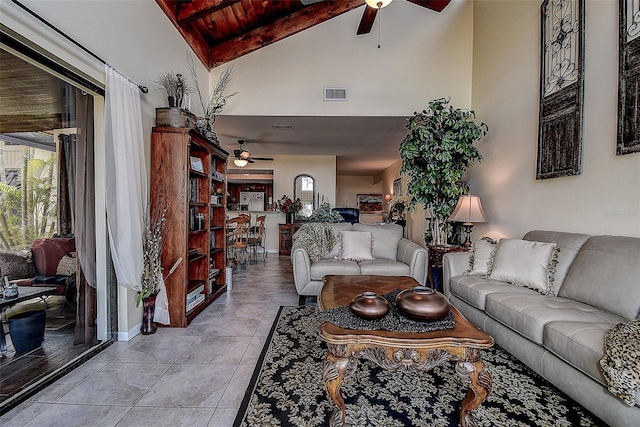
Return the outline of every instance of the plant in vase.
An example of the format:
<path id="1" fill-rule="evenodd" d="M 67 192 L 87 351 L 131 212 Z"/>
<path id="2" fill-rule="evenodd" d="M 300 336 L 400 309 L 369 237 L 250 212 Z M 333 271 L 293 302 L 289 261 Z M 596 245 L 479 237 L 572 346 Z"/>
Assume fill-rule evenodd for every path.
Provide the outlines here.
<path id="1" fill-rule="evenodd" d="M 188 55 L 189 66 L 195 87 L 195 91 L 198 95 L 204 116 L 198 119 L 198 123 L 199 127 L 206 127 L 203 133 L 212 133 L 212 126 L 216 119 L 224 109 L 227 103 L 228 99 L 237 94 L 239 92 L 234 92 L 228 95 L 223 95 L 226 88 L 232 79 L 235 69 L 234 65 L 227 67 L 222 73 L 210 93 L 208 97 L 204 96 L 200 88 L 198 83 L 195 59 L 194 55 Z"/>
<path id="2" fill-rule="evenodd" d="M 410 207 L 412 199 L 412 196 L 397 196 L 392 198 L 389 202 L 389 218 L 394 221 L 403 220 Z"/>
<path id="3" fill-rule="evenodd" d="M 331 212 L 331 207 L 329 203 L 325 202 L 308 217 L 308 222 L 333 223 L 344 222 L 344 218 L 340 214 L 336 212 Z"/>
<path id="4" fill-rule="evenodd" d="M 162 273 L 161 256 L 163 245 L 163 228 L 166 222 L 166 214 L 167 206 L 161 212 L 158 218 L 150 220 L 148 215 L 145 219 L 145 228 L 143 238 L 143 269 L 141 280 L 140 290 L 137 295 L 136 306 L 143 302 L 143 319 L 141 330 L 143 334 L 154 334 L 157 328 L 154 322 L 155 302 L 158 294 L 165 279 L 174 272 L 182 260 L 181 256 L 174 264 L 167 275 L 163 277 Z"/>
<path id="5" fill-rule="evenodd" d="M 182 74 L 176 74 L 171 71 L 167 72 L 163 72 L 159 73 L 154 81 L 159 89 L 164 90 L 167 96 L 169 107 L 174 107 L 183 108 L 183 101 L 185 96 L 193 91 L 193 88 L 189 82 L 184 78 Z"/>
<path id="6" fill-rule="evenodd" d="M 302 202 L 298 197 L 294 200 L 288 196 L 284 195 L 277 201 L 278 206 L 278 210 L 286 214 L 286 223 L 292 223 L 294 216 L 298 212 L 302 209 Z"/>
<path id="7" fill-rule="evenodd" d="M 451 225 L 447 221 L 455 207 L 459 196 L 465 193 L 467 186 L 463 179 L 466 170 L 476 161 L 481 161 L 482 157 L 474 143 L 482 138 L 488 131 L 487 125 L 481 122 L 475 123 L 475 111 L 455 108 L 449 104 L 449 99 L 440 98 L 429 102 L 428 108 L 420 112 L 415 112 L 408 120 L 407 128 L 410 130 L 400 146 L 400 155 L 402 162 L 401 173 L 405 173 L 409 176 L 408 191 L 414 197 L 409 206 L 413 208 L 417 202 L 430 212 L 429 230 L 434 244 L 446 244 Z"/>

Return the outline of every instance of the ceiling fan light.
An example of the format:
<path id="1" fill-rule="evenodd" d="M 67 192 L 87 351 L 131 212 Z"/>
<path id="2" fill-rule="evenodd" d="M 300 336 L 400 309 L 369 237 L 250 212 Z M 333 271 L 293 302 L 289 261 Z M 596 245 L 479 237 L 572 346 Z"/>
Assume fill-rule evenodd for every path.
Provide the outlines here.
<path id="1" fill-rule="evenodd" d="M 234 164 L 239 167 L 244 167 L 248 164 L 248 160 L 244 159 L 238 159 L 238 158 L 233 160 Z"/>
<path id="2" fill-rule="evenodd" d="M 392 0 L 365 0 L 366 4 L 371 7 L 375 9 L 380 9 L 385 7 L 389 4 L 390 4 Z"/>

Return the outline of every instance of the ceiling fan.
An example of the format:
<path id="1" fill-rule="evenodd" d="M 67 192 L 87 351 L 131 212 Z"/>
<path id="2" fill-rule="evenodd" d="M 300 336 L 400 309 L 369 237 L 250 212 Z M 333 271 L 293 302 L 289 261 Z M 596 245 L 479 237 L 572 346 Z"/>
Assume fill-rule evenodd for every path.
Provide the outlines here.
<path id="1" fill-rule="evenodd" d="M 358 27 L 357 34 L 358 35 L 368 34 L 371 30 L 377 14 L 378 10 L 388 5 L 393 0 L 365 0 L 367 5 L 364 12 Z M 408 1 L 422 7 L 428 8 L 437 12 L 441 12 L 450 2 L 450 0 L 406 0 Z"/>
<path id="2" fill-rule="evenodd" d="M 257 160 L 262 161 L 273 161 L 273 158 L 252 157 L 250 152 L 244 149 L 245 140 L 238 140 L 239 148 L 234 150 L 234 157 L 235 157 L 233 161 L 236 166 L 240 167 L 244 167 L 249 163 L 253 163 Z"/>

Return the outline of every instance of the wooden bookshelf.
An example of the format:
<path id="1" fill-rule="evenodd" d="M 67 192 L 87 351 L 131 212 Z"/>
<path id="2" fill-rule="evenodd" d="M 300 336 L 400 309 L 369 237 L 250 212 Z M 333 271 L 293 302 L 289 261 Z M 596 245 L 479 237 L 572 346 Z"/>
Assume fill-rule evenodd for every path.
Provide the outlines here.
<path id="1" fill-rule="evenodd" d="M 187 128 L 155 127 L 152 133 L 151 160 L 151 204 L 152 216 L 166 206 L 166 223 L 164 229 L 164 245 L 161 260 L 166 273 L 181 256 L 182 261 L 166 281 L 171 327 L 186 327 L 201 311 L 226 290 L 225 283 L 225 258 L 226 246 L 225 231 L 226 209 L 226 164 L 228 153 L 193 129 Z"/>

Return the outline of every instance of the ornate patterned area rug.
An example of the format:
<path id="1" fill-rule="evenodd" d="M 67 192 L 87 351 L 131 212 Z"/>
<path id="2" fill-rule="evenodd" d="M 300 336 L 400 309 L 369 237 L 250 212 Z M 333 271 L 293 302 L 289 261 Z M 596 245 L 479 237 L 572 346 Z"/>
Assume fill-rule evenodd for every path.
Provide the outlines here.
<path id="1" fill-rule="evenodd" d="M 318 335 L 319 320 L 316 307 L 282 307 L 263 350 L 235 421 L 234 427 L 301 426 L 309 427 L 326 426 L 333 407 L 327 395 L 322 378 L 322 364 L 328 348 Z M 453 363 L 442 365 L 427 373 L 410 370 L 392 372 L 386 371 L 367 360 L 361 360 L 354 376 L 344 381 L 342 391 L 346 403 L 347 425 L 367 427 L 444 426 L 458 426 L 459 410 L 466 390 L 455 371 Z M 606 426 L 602 422 L 502 349 L 496 346 L 482 353 L 482 358 L 492 375 L 493 385 L 489 397 L 474 412 L 477 426 L 554 426 Z"/>

